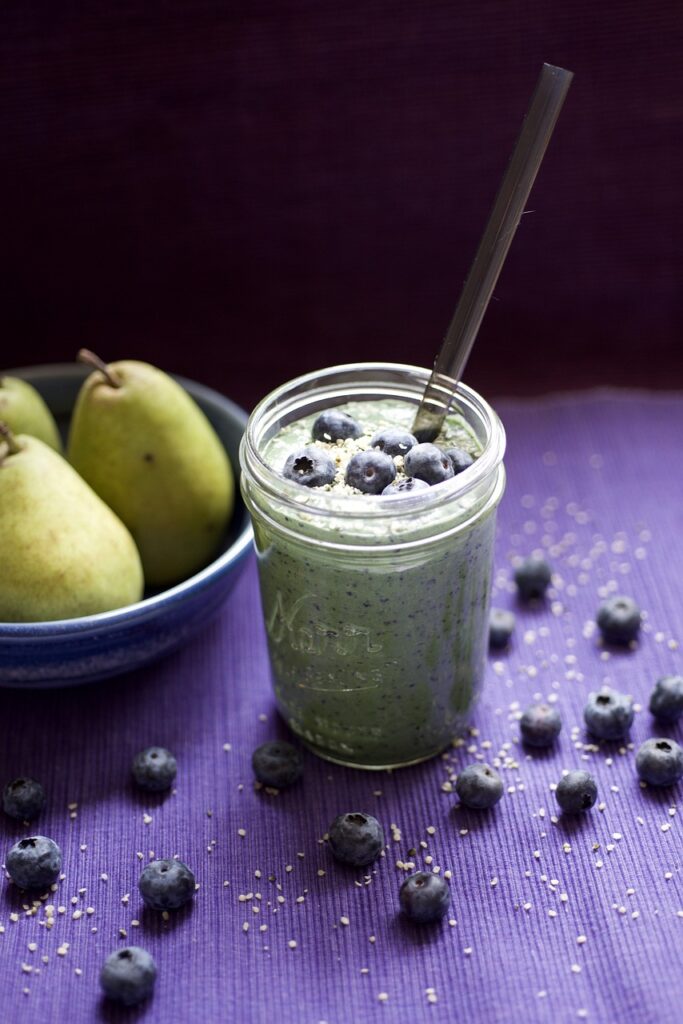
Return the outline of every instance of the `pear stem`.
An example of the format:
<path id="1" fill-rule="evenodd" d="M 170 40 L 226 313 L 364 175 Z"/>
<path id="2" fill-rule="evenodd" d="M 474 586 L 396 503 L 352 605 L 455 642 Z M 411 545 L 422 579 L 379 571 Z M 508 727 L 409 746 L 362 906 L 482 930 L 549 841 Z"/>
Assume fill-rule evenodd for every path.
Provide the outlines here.
<path id="1" fill-rule="evenodd" d="M 8 425 L 4 422 L 0 420 L 0 434 L 6 445 L 8 450 L 8 454 L 13 455 L 18 454 L 22 449 L 16 440 Z"/>
<path id="2" fill-rule="evenodd" d="M 98 370 L 104 375 L 107 382 L 111 387 L 118 388 L 122 386 L 123 382 L 117 373 L 102 360 L 102 359 L 89 349 L 81 348 L 77 355 L 77 361 L 89 365 Z"/>

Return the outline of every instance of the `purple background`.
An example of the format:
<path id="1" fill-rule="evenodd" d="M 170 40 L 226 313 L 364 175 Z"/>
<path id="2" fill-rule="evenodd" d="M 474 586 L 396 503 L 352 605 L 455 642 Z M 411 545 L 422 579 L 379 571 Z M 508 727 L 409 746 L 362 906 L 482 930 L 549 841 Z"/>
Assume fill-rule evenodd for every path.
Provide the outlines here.
<path id="1" fill-rule="evenodd" d="M 468 382 L 485 395 L 543 392 L 549 388 L 609 383 L 683 387 L 681 278 L 683 31 L 679 0 L 578 0 L 574 2 L 413 0 L 212 0 L 70 4 L 26 0 L 4 4 L 0 17 L 0 195 L 2 199 L 2 329 L 5 366 L 72 359 L 82 344 L 109 358 L 139 357 L 216 386 L 247 407 L 277 384 L 303 371 L 361 358 L 429 364 L 448 325 L 543 60 L 575 70 L 575 81 L 500 280 L 468 372 Z"/>
<path id="2" fill-rule="evenodd" d="M 500 405 L 509 436 L 509 486 L 500 511 L 495 602 L 515 608 L 509 572 L 513 554 L 544 549 L 555 567 L 555 584 L 545 608 L 518 610 L 518 627 L 510 652 L 490 660 L 485 691 L 467 744 L 421 767 L 390 773 L 362 773 L 326 764 L 307 754 L 305 778 L 297 788 L 275 797 L 253 791 L 250 756 L 256 744 L 282 733 L 271 699 L 254 564 L 250 565 L 218 620 L 180 653 L 138 674 L 83 689 L 41 694 L 0 693 L 0 778 L 30 771 L 45 781 L 51 799 L 39 827 L 62 844 L 66 877 L 52 901 L 68 909 L 50 932 L 22 911 L 22 899 L 8 883 L 0 890 L 0 983 L 3 1019 L 15 1024 L 44 1021 L 131 1021 L 182 1024 L 228 1020 L 286 1024 L 484 1021 L 570 1023 L 584 1010 L 594 1023 L 667 1024 L 680 1020 L 683 890 L 681 785 L 666 791 L 640 790 L 635 774 L 633 749 L 588 746 L 580 715 L 587 693 L 607 680 L 642 704 L 632 730 L 633 745 L 658 733 L 645 706 L 656 677 L 680 670 L 683 633 L 682 480 L 683 401 L 680 395 L 593 394 Z M 394 865 L 423 840 L 434 864 L 451 871 L 453 925 L 418 931 L 397 916 L 397 890 L 405 873 Z M 159 963 L 155 999 L 139 1011 L 124 1013 L 101 1004 L 96 978 L 104 956 L 127 941 L 147 946 Z M 319 840 L 337 812 L 364 808 L 376 813 L 387 829 L 387 854 L 371 872 L 371 884 L 337 865 Z M 142 865 L 135 852 L 186 859 L 202 884 L 193 906 L 164 924 L 157 914 L 142 909 L 136 886 Z M 447 777 L 476 756 L 491 760 L 502 752 L 507 793 L 492 814 L 457 811 L 455 796 L 440 789 Z M 646 617 L 640 645 L 634 652 L 601 651 L 589 629 L 602 595 L 616 589 L 640 600 Z M 127 770 L 134 752 L 151 743 L 167 744 L 179 757 L 176 794 L 149 800 L 131 791 Z M 565 724 L 556 752 L 530 755 L 519 745 L 515 711 L 539 695 L 557 697 Z M 605 807 L 576 820 L 550 822 L 556 805 L 550 788 L 564 768 L 585 767 L 594 772 Z M 0 826 L 5 849 L 23 833 L 3 817 Z M 73 921 L 71 898 L 96 912 Z M 259 914 L 237 896 L 261 892 Z M 429 1006 L 425 989 L 434 988 L 438 1002 Z M 401 841 L 391 839 L 391 822 L 401 829 Z M 78 802 L 76 820 L 69 819 L 68 803 Z M 71 944 L 64 958 L 55 952 L 63 941 Z M 664 733 L 682 739 L 681 726 Z M 21 963 L 41 970 L 23 974 Z"/>

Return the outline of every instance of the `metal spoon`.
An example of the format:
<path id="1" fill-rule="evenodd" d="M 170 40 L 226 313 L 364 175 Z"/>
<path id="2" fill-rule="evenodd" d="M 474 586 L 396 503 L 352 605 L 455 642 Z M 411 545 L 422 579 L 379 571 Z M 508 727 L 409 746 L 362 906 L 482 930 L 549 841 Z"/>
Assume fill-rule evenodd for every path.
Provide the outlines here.
<path id="1" fill-rule="evenodd" d="M 573 77 L 573 72 L 544 63 L 522 127 L 467 279 L 442 346 L 436 357 L 432 373 L 416 415 L 412 431 L 419 441 L 433 441 L 439 433 L 465 366 L 532 187 Z"/>

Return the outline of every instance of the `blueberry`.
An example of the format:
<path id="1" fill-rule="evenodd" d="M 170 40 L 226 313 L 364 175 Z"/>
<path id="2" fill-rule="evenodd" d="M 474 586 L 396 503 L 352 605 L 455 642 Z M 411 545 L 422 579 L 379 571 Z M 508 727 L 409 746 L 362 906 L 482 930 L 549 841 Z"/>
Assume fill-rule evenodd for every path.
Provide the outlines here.
<path id="1" fill-rule="evenodd" d="M 490 612 L 489 621 L 489 646 L 496 650 L 504 648 L 508 645 L 514 631 L 515 623 L 515 616 L 512 612 L 502 609 L 492 608 Z"/>
<path id="2" fill-rule="evenodd" d="M 471 809 L 487 809 L 495 805 L 501 798 L 503 794 L 503 783 L 499 774 L 486 763 L 475 763 L 467 766 L 457 777 L 455 790 L 462 804 Z"/>
<path id="3" fill-rule="evenodd" d="M 520 721 L 520 731 L 524 743 L 530 746 L 541 748 L 552 746 L 560 733 L 562 725 L 561 717 L 558 710 L 553 706 L 542 703 L 532 705 L 525 710 Z"/>
<path id="4" fill-rule="evenodd" d="M 371 447 L 381 450 L 386 454 L 392 457 L 397 456 L 403 456 L 413 447 L 417 444 L 417 439 L 411 434 L 404 430 L 396 428 L 386 428 L 375 433 L 370 442 Z"/>
<path id="5" fill-rule="evenodd" d="M 283 469 L 283 474 L 286 478 L 308 487 L 317 487 L 332 483 L 336 474 L 335 463 L 325 451 L 314 446 L 307 446 L 288 456 Z"/>
<path id="6" fill-rule="evenodd" d="M 514 578 L 520 598 L 524 600 L 538 599 L 543 598 L 551 581 L 552 571 L 550 566 L 543 558 L 532 556 L 523 560 L 515 569 Z"/>
<path id="7" fill-rule="evenodd" d="M 345 479 L 347 484 L 365 493 L 377 495 L 381 493 L 388 485 L 392 483 L 396 475 L 396 467 L 392 459 L 381 451 L 371 449 L 353 455 L 347 465 Z"/>
<path id="8" fill-rule="evenodd" d="M 160 910 L 177 909 L 189 901 L 195 893 L 195 877 L 192 871 L 181 861 L 173 859 L 154 860 L 145 867 L 139 879 L 139 889 L 145 903 L 151 908 Z"/>
<path id="9" fill-rule="evenodd" d="M 631 697 L 620 693 L 608 687 L 604 687 L 598 692 L 590 692 L 584 711 L 584 721 L 589 731 L 598 738 L 611 741 L 623 739 L 628 733 L 634 718 L 633 702 Z"/>
<path id="10" fill-rule="evenodd" d="M 665 676 L 658 680 L 650 697 L 649 710 L 657 719 L 664 722 L 675 723 L 683 713 L 683 676 Z"/>
<path id="11" fill-rule="evenodd" d="M 575 770 L 562 777 L 556 788 L 556 797 L 559 805 L 563 812 L 570 814 L 577 814 L 589 810 L 595 804 L 597 797 L 597 786 L 591 775 L 586 770 Z"/>
<path id="12" fill-rule="evenodd" d="M 472 455 L 463 449 L 456 447 L 446 449 L 445 454 L 450 459 L 455 476 L 459 474 L 471 466 L 475 461 Z"/>
<path id="13" fill-rule="evenodd" d="M 420 871 L 406 878 L 400 887 L 399 898 L 401 908 L 406 915 L 413 921 L 420 924 L 432 923 L 440 920 L 446 915 L 450 901 L 450 887 L 442 876 L 428 872 Z"/>
<path id="14" fill-rule="evenodd" d="M 652 738 L 645 741 L 638 750 L 636 756 L 636 769 L 640 779 L 654 786 L 671 786 L 683 778 L 683 748 L 675 740 L 659 738 Z"/>
<path id="15" fill-rule="evenodd" d="M 384 845 L 384 834 L 381 824 L 370 814 L 363 812 L 353 812 L 339 815 L 329 828 L 329 844 L 333 854 L 338 861 L 357 867 L 368 865 L 376 860 Z"/>
<path id="16" fill-rule="evenodd" d="M 636 639 L 640 629 L 641 621 L 641 612 L 639 607 L 632 598 L 624 596 L 614 596 L 601 605 L 596 616 L 596 621 L 605 642 L 612 644 L 627 644 Z"/>
<path id="17" fill-rule="evenodd" d="M 283 741 L 270 741 L 261 745 L 252 754 L 252 765 L 254 773 L 258 781 L 267 786 L 282 789 L 290 787 L 301 777 L 303 770 L 303 759 L 301 753 L 290 743 Z"/>
<path id="18" fill-rule="evenodd" d="M 20 888 L 30 890 L 38 890 L 46 888 L 56 881 L 60 873 L 62 860 L 60 849 L 53 840 L 43 836 L 37 835 L 19 840 L 7 854 L 5 865 L 12 881 Z"/>
<path id="19" fill-rule="evenodd" d="M 132 773 L 134 781 L 140 788 L 150 791 L 162 791 L 168 789 L 176 778 L 177 766 L 176 759 L 170 751 L 162 747 L 149 747 L 137 754 L 132 764 Z"/>
<path id="20" fill-rule="evenodd" d="M 362 435 L 362 428 L 353 418 L 340 410 L 332 409 L 320 413 L 312 426 L 312 436 L 314 440 L 326 442 L 333 442 L 350 438 L 355 439 Z"/>
<path id="21" fill-rule="evenodd" d="M 389 484 L 382 492 L 383 495 L 401 494 L 408 494 L 422 490 L 429 490 L 429 485 L 424 481 L 414 477 L 409 477 L 401 480 L 397 483 Z"/>
<path id="22" fill-rule="evenodd" d="M 414 446 L 405 456 L 404 465 L 406 475 L 420 479 L 431 485 L 439 483 L 453 477 L 454 473 L 452 463 L 443 450 L 430 443 L 421 443 Z"/>
<path id="23" fill-rule="evenodd" d="M 106 960 L 100 972 L 100 984 L 106 996 L 127 1006 L 132 1006 L 141 1002 L 153 993 L 157 971 L 155 961 L 147 951 L 137 946 L 131 946 L 114 951 Z"/>
<path id="24" fill-rule="evenodd" d="M 29 821 L 38 816 L 45 806 L 46 798 L 42 785 L 37 781 L 29 777 L 20 777 L 7 784 L 3 792 L 3 809 L 7 815 L 17 820 Z"/>

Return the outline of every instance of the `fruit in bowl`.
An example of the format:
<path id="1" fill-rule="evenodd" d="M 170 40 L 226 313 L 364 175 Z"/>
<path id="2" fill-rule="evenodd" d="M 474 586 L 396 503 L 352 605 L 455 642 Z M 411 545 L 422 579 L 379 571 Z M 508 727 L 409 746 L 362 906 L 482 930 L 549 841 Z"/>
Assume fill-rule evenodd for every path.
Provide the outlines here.
<path id="1" fill-rule="evenodd" d="M 0 424 L 0 516 L 3 544 L 2 572 L 0 576 L 0 621 L 26 622 L 68 618 L 111 610 L 141 600 L 144 583 L 140 557 L 132 537 L 121 521 L 59 454 L 35 437 L 13 434 L 4 424 Z"/>
<path id="2" fill-rule="evenodd" d="M 57 451 L 62 451 L 62 444 L 57 425 L 51 412 L 39 392 L 28 382 L 18 377 L 8 376 L 0 376 L 0 420 L 16 434 L 27 434 L 37 438 Z"/>
<path id="3" fill-rule="evenodd" d="M 71 423 L 67 455 L 71 464 L 128 527 L 137 543 L 148 587 L 171 585 L 203 567 L 216 553 L 232 512 L 234 501 L 234 479 L 228 457 L 210 423 L 188 393 L 167 374 L 146 363 L 131 360 L 105 364 L 86 349 L 78 357 L 95 368 L 79 391 Z"/>
<path id="4" fill-rule="evenodd" d="M 208 622 L 222 606 L 240 574 L 251 545 L 251 527 L 237 487 L 233 484 L 233 469 L 238 470 L 238 451 L 247 413 L 219 393 L 184 378 L 166 378 L 183 396 L 204 423 L 220 453 L 213 465 L 224 459 L 228 469 L 216 474 L 222 481 L 223 518 L 220 531 L 214 531 L 211 547 L 191 542 L 195 560 L 174 566 L 175 579 L 162 584 L 146 578 L 144 594 L 128 592 L 111 601 L 108 610 L 52 606 L 41 619 L 34 609 L 41 596 L 33 595 L 33 608 L 10 619 L 4 607 L 0 615 L 0 686 L 58 686 L 99 679 L 137 668 L 171 651 Z M 89 376 L 102 379 L 100 370 L 92 374 L 77 364 L 59 364 L 8 371 L 3 377 L 19 379 L 33 386 L 54 417 L 65 439 L 78 397 Z M 39 444 L 28 437 L 26 450 L 9 455 L 7 441 L 0 441 L 0 522 L 6 522 L 8 483 L 7 466 L 35 454 Z M 45 562 L 50 547 L 48 531 L 67 530 L 66 516 L 60 513 L 57 492 L 52 517 L 43 517 L 41 538 L 35 530 L 33 537 L 33 558 Z M 95 570 L 101 557 L 108 557 L 97 548 L 84 556 L 85 547 L 79 534 L 81 556 L 73 555 L 72 565 L 92 560 Z M 118 512 L 109 510 L 120 529 L 112 532 L 132 535 L 139 550 L 136 526 L 126 525 Z M 80 482 L 89 495 L 88 509 L 106 503 L 79 474 Z M 78 518 L 85 529 L 97 526 L 79 502 Z M 195 446 L 192 458 L 196 476 L 203 476 L 203 464 Z M 167 495 L 172 493 L 175 480 L 182 480 L 171 467 L 165 486 Z M 126 433 L 132 459 L 139 450 L 132 440 L 135 427 Z M 74 468 L 60 460 L 61 480 L 64 474 L 76 476 Z M 168 548 L 183 547 L 182 537 L 167 541 Z M 110 434 L 110 443 L 122 447 L 121 435 Z M 129 584 L 134 575 L 131 557 L 126 572 Z M 68 573 L 64 571 L 65 585 L 57 590 L 69 589 Z M 172 437 L 167 443 L 166 453 L 172 446 Z M 40 456 L 46 460 L 44 445 Z M 53 451 L 53 459 L 62 458 Z"/>

